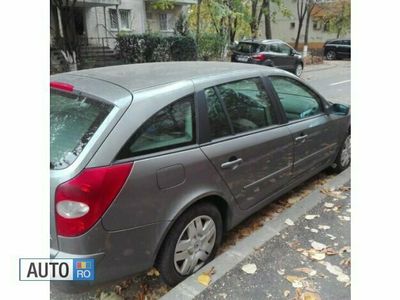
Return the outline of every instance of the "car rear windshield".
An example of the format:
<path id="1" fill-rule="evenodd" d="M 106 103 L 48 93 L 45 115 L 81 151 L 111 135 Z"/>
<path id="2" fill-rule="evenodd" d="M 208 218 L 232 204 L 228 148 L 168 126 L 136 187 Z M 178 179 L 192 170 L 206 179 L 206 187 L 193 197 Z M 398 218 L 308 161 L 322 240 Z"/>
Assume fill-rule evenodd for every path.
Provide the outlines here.
<path id="1" fill-rule="evenodd" d="M 51 90 L 50 97 L 50 169 L 63 169 L 72 164 L 82 151 L 98 128 L 113 108 L 112 104 L 109 104 L 83 96 L 66 93 L 59 91 Z"/>
<path id="2" fill-rule="evenodd" d="M 253 53 L 257 52 L 258 48 L 259 48 L 259 44 L 251 43 L 242 43 L 242 42 L 238 44 L 237 51 L 245 53 Z"/>

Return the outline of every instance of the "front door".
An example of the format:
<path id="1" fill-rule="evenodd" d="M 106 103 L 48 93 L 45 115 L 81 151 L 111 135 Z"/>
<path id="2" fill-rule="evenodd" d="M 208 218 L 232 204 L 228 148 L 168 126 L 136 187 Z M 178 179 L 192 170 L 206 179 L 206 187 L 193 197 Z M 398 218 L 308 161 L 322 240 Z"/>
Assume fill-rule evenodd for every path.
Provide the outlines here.
<path id="1" fill-rule="evenodd" d="M 293 162 L 293 142 L 288 128 L 279 126 L 276 110 L 267 93 L 260 78 L 252 78 L 224 84 L 205 90 L 205 100 L 207 104 L 209 125 L 209 142 L 201 146 L 202 150 L 212 163 L 228 186 L 239 205 L 243 209 L 247 209 L 279 189 L 289 181 L 291 169 Z"/>
<path id="2" fill-rule="evenodd" d="M 335 154 L 337 147 L 337 133 L 335 128 L 330 121 L 330 116 L 324 113 L 319 97 L 307 87 L 299 81 L 285 76 L 271 76 L 270 80 L 277 94 L 288 121 L 288 128 L 293 137 L 294 143 L 294 154 L 293 179 L 305 173 L 312 173 L 317 169 L 327 164 Z"/>

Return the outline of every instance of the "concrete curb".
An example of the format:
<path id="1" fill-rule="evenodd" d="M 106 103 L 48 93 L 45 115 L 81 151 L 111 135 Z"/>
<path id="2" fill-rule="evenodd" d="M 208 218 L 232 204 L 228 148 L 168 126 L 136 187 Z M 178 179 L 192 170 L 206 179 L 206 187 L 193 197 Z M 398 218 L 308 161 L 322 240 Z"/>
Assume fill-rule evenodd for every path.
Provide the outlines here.
<path id="1" fill-rule="evenodd" d="M 321 71 L 328 70 L 334 68 L 338 66 L 337 64 L 326 65 L 323 63 L 321 64 L 311 64 L 305 65 L 303 73 L 308 73 L 316 71 Z M 311 66 L 317 66 L 314 68 L 308 69 L 309 67 L 313 67 Z M 320 66 L 321 65 L 323 66 Z"/>
<path id="2" fill-rule="evenodd" d="M 249 236 L 241 240 L 235 245 L 228 250 L 217 257 L 194 274 L 186 279 L 171 290 L 160 299 L 165 300 L 183 300 L 192 299 L 201 293 L 206 287 L 197 282 L 197 277 L 204 272 L 214 267 L 216 273 L 212 276 L 213 284 L 244 260 L 247 256 L 253 253 L 255 249 L 261 246 L 288 226 L 284 221 L 288 218 L 295 221 L 322 201 L 327 196 L 321 193 L 319 187 L 303 199 L 284 211 L 274 219 L 265 223 L 264 225 Z M 350 168 L 330 180 L 322 188 L 340 187 L 350 180 Z"/>

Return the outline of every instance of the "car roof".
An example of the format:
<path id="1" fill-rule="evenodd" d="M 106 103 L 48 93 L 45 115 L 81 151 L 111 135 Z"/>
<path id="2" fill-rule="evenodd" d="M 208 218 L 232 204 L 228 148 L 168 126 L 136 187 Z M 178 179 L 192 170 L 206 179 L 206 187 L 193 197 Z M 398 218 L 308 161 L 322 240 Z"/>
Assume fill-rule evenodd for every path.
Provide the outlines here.
<path id="1" fill-rule="evenodd" d="M 283 71 L 273 68 L 251 64 L 223 62 L 209 62 L 194 61 L 190 62 L 161 62 L 153 63 L 131 64 L 106 67 L 82 70 L 62 74 L 64 79 L 67 76 L 74 76 L 87 77 L 112 83 L 120 86 L 132 92 L 161 85 L 170 84 L 180 81 L 197 79 L 198 78 L 206 78 L 213 75 L 213 80 L 217 75 L 226 76 L 232 74 L 245 73 L 254 74 L 255 71 L 263 71 L 272 74 L 281 74 Z"/>
<path id="2" fill-rule="evenodd" d="M 245 39 L 243 40 L 242 40 L 238 43 L 253 43 L 264 44 L 274 42 L 280 42 L 285 43 L 281 40 L 277 39 L 266 39 L 262 40 L 258 39 Z"/>

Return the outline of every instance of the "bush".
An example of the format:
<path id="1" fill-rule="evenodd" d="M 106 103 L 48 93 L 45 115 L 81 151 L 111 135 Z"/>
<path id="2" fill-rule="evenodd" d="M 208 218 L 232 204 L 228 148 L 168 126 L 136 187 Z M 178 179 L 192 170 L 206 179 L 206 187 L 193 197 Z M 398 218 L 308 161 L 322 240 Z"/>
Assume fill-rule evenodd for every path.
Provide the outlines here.
<path id="1" fill-rule="evenodd" d="M 200 59 L 205 60 L 220 60 L 223 55 L 226 44 L 225 40 L 219 35 L 215 34 L 201 34 L 199 40 L 199 55 Z"/>
<path id="2" fill-rule="evenodd" d="M 153 34 L 134 34 L 132 35 L 121 35 L 117 37 L 117 44 L 116 49 L 121 59 L 122 59 L 127 63 L 161 62 L 166 61 L 171 61 L 197 60 L 197 48 L 194 39 L 189 36 L 179 36 L 165 37 Z"/>

